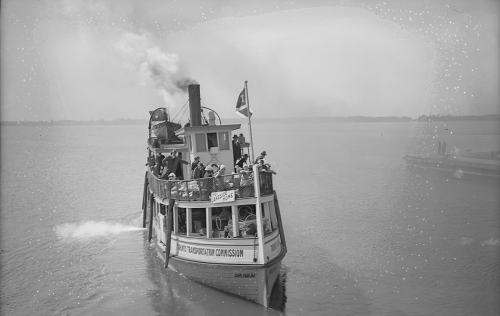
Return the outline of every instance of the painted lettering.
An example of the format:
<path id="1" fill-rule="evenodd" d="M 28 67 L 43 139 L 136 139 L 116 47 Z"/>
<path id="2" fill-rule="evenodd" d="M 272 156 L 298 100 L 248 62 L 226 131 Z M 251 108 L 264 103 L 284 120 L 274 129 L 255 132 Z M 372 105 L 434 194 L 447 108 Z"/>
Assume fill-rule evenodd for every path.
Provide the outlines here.
<path id="1" fill-rule="evenodd" d="M 206 248 L 190 246 L 182 245 L 178 245 L 179 252 L 185 252 L 191 254 L 205 256 L 228 257 L 243 257 L 243 249 L 236 249 Z"/>
<path id="2" fill-rule="evenodd" d="M 237 273 L 233 276 L 236 278 L 255 278 L 256 274 L 254 273 Z"/>

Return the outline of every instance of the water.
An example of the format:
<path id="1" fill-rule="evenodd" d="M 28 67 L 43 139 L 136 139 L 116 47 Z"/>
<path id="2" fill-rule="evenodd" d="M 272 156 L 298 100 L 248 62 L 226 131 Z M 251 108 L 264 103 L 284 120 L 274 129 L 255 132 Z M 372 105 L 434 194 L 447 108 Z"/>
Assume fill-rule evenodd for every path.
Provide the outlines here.
<path id="1" fill-rule="evenodd" d="M 447 173 L 415 171 L 405 167 L 402 157 L 408 153 L 431 153 L 436 150 L 437 139 L 446 140 L 449 150 L 499 150 L 499 122 L 391 123 L 272 122 L 255 120 L 253 127 L 256 154 L 265 149 L 277 173 L 275 177 L 289 250 L 269 309 L 245 300 L 193 282 L 170 270 L 165 270 L 154 250 L 146 241 L 141 210 L 147 131 L 147 126 L 101 126 L 1 127 L 1 176 L 1 315 L 291 315 L 500 315 L 500 250 L 499 179 L 466 176 L 459 178 Z"/>

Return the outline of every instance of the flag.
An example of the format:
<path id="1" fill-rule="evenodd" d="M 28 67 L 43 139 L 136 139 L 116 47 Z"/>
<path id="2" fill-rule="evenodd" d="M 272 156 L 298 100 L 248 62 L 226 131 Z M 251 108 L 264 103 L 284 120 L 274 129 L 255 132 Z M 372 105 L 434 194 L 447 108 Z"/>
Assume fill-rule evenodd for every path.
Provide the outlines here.
<path id="1" fill-rule="evenodd" d="M 248 117 L 248 111 L 249 113 L 248 105 L 246 101 L 245 91 L 245 87 L 239 95 L 237 102 L 236 109 L 236 113 L 244 117 Z M 253 112 L 254 111 L 250 110 L 250 117 L 252 116 Z"/>

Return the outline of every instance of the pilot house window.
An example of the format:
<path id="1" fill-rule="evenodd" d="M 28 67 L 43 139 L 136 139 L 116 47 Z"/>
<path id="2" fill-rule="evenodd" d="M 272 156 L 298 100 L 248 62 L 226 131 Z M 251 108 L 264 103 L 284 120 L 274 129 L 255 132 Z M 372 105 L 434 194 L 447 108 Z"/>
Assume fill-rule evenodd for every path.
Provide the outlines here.
<path id="1" fill-rule="evenodd" d="M 219 135 L 219 140 L 220 146 L 219 144 L 220 150 L 229 150 L 229 139 L 228 132 L 220 132 Z"/>
<path id="2" fill-rule="evenodd" d="M 207 133 L 207 137 L 208 149 L 210 150 L 211 147 L 218 147 L 217 133 Z"/>

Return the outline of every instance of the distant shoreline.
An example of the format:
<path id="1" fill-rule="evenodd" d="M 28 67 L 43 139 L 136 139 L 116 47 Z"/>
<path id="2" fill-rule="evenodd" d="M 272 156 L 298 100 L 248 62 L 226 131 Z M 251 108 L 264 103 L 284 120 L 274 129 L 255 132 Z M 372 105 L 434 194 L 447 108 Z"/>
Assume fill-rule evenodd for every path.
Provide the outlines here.
<path id="1" fill-rule="evenodd" d="M 400 117 L 370 117 L 360 116 L 338 117 L 310 117 L 300 118 L 296 117 L 286 118 L 256 118 L 255 121 L 265 121 L 274 120 L 279 122 L 290 121 L 296 122 L 297 121 L 326 122 L 419 122 L 458 121 L 500 121 L 500 115 L 494 114 L 474 116 L 476 115 L 459 116 L 422 115 L 415 119 L 406 116 Z M 61 120 L 39 121 L 0 121 L 0 126 L 56 126 L 79 125 L 148 125 L 148 119 L 125 119 L 103 120 L 98 120 L 79 121 L 71 120 Z M 234 121 L 243 119 L 226 118 L 225 120 Z"/>

